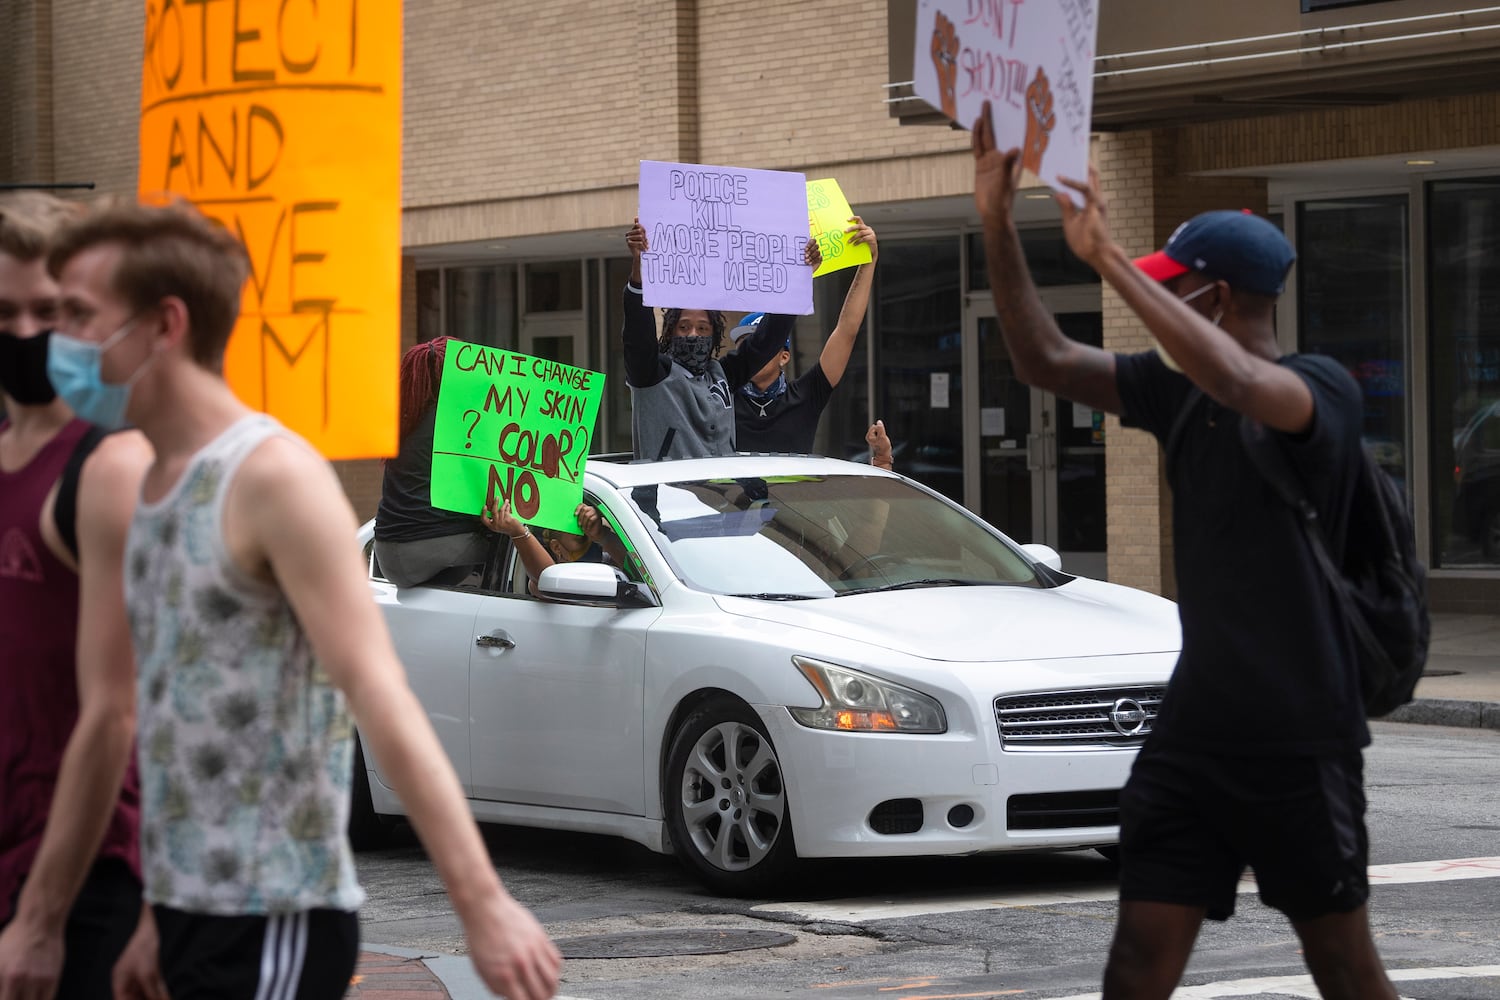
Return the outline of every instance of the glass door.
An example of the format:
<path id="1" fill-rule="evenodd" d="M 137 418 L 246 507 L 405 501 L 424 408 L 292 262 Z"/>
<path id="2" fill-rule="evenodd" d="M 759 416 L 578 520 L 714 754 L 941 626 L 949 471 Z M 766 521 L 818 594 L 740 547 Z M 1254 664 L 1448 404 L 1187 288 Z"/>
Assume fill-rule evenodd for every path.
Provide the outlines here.
<path id="1" fill-rule="evenodd" d="M 970 490 L 965 492 L 968 506 L 1019 543 L 1041 542 L 1059 551 L 1067 572 L 1103 579 L 1106 570 L 1105 467 L 1104 413 L 1029 387 L 1017 379 L 997 321 L 987 301 L 972 302 L 968 326 L 977 347 L 977 405 L 971 412 L 966 436 L 977 439 Z M 1067 336 L 1092 346 L 1102 346 L 1102 318 L 1098 308 L 1062 311 L 1080 304 L 1068 297 L 1059 297 L 1052 304 L 1058 325 Z"/>

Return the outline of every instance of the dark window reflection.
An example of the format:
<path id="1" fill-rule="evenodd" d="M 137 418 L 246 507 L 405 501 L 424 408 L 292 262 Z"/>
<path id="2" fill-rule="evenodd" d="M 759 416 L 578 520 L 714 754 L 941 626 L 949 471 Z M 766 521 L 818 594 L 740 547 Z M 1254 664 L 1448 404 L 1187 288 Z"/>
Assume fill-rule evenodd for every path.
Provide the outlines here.
<path id="1" fill-rule="evenodd" d="M 1407 197 L 1355 197 L 1298 204 L 1298 327 L 1301 351 L 1330 355 L 1346 367 L 1360 384 L 1364 399 L 1363 439 L 1383 469 L 1399 483 L 1405 484 L 1408 473 L 1408 444 L 1406 350 L 1408 323 L 1408 256 Z"/>
<path id="2" fill-rule="evenodd" d="M 960 244 L 954 236 L 882 243 L 875 290 L 876 308 L 875 362 L 877 371 L 875 418 L 883 419 L 892 442 L 896 469 L 960 503 L 963 499 Z"/>
<path id="3" fill-rule="evenodd" d="M 1429 315 L 1433 539 L 1438 565 L 1450 567 L 1500 565 L 1500 179 L 1440 181 L 1428 186 L 1429 238 Z"/>

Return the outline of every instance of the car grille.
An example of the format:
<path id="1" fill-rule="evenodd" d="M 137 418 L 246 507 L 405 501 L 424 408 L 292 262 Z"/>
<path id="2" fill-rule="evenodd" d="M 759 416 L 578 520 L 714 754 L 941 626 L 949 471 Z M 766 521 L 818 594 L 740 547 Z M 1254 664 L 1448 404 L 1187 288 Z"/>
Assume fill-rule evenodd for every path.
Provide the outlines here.
<path id="1" fill-rule="evenodd" d="M 995 698 L 995 713 L 1003 750 L 1104 749 L 1125 749 L 1139 747 L 1154 725 L 1165 686 L 1137 686 L 1120 688 L 1046 692 Z M 1138 729 L 1129 713 L 1136 705 L 1146 716 Z"/>
<path id="2" fill-rule="evenodd" d="M 1038 830 L 1117 826 L 1119 821 L 1118 790 L 1097 790 L 1076 792 L 1031 794 L 1011 796 L 1007 801 L 1007 828 L 1013 830 Z"/>

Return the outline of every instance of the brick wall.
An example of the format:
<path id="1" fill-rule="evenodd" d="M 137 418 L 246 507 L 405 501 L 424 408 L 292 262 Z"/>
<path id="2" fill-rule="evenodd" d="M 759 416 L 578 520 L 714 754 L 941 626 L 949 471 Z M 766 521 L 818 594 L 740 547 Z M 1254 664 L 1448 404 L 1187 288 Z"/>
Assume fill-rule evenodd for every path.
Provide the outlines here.
<path id="1" fill-rule="evenodd" d="M 12 40 L 0 48 L 0 111 L 0 181 L 15 183 L 49 183 L 54 181 L 51 119 L 53 86 L 51 70 L 51 0 L 10 0 L 0 7 L 0 38 Z"/>
<path id="2" fill-rule="evenodd" d="M 97 193 L 133 195 L 136 189 L 137 153 L 145 4 L 129 0 L 101 4 L 92 0 L 51 0 L 53 40 L 53 84 L 55 171 L 58 182 L 94 182 Z"/>

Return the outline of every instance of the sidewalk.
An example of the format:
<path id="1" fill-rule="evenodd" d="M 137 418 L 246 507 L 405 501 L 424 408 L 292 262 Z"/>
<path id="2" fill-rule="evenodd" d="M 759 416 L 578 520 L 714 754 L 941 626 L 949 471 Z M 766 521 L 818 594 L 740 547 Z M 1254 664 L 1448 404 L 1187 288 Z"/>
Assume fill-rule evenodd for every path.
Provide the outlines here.
<path id="1" fill-rule="evenodd" d="M 1471 614 L 1434 614 L 1432 639 L 1425 677 L 1417 684 L 1415 701 L 1384 718 L 1390 721 L 1484 728 L 1500 730 L 1500 616 Z"/>
<path id="2" fill-rule="evenodd" d="M 450 995 L 443 983 L 421 959 L 368 951 L 362 951 L 359 956 L 356 971 L 346 996 L 350 1000 L 450 1000 Z"/>

